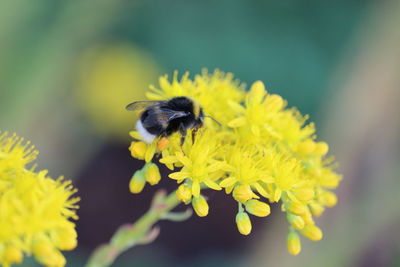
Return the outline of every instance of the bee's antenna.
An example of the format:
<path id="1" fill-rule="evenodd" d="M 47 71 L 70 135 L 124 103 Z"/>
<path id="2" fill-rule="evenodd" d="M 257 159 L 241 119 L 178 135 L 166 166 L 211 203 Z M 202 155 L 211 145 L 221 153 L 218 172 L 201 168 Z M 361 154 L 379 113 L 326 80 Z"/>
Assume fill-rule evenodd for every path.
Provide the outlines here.
<path id="1" fill-rule="evenodd" d="M 220 126 L 222 126 L 222 124 L 212 117 L 208 115 L 203 116 L 206 117 L 207 117 L 211 119 L 215 122 Z"/>

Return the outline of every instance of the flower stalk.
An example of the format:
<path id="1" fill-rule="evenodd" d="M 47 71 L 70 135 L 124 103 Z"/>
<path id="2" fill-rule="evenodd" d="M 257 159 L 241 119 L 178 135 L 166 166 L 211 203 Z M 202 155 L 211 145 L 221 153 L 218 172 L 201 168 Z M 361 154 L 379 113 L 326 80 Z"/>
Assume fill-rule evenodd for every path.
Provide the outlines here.
<path id="1" fill-rule="evenodd" d="M 166 196 L 165 190 L 160 190 L 155 194 L 150 208 L 147 213 L 146 213 L 134 223 L 121 226 L 115 233 L 108 244 L 101 245 L 94 251 L 87 262 L 86 267 L 105 267 L 110 266 L 119 255 L 136 245 L 147 244 L 152 242 L 158 235 L 160 231 L 158 227 L 153 227 L 155 223 L 164 219 L 176 221 L 182 221 L 188 219 L 192 213 L 190 209 L 184 212 L 169 212 L 173 209 L 181 202 L 178 199 L 175 191 Z"/>

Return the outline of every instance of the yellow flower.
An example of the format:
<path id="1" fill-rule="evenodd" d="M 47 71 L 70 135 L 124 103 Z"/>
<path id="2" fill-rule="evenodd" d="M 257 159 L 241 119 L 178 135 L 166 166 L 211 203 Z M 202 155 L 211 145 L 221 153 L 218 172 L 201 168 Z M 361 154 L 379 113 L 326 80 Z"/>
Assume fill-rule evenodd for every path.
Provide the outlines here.
<path id="1" fill-rule="evenodd" d="M 200 196 L 200 187 L 204 185 L 215 190 L 219 190 L 222 188 L 214 181 L 220 178 L 220 171 L 228 166 L 223 161 L 219 160 L 218 156 L 216 152 L 218 147 L 216 138 L 218 133 L 211 131 L 199 131 L 196 136 L 194 143 L 192 141 L 190 137 L 188 137 L 181 151 L 179 144 L 179 139 L 177 135 L 173 137 L 169 148 L 175 151 L 174 156 L 163 157 L 159 162 L 166 164 L 172 164 L 182 166 L 182 169 L 169 175 L 169 177 L 178 181 L 181 182 L 187 179 L 190 180 L 191 186 L 191 192 L 195 198 Z"/>
<path id="2" fill-rule="evenodd" d="M 288 237 L 288 249 L 291 254 L 298 254 L 301 249 L 299 236 L 296 230 L 302 235 L 312 240 L 322 239 L 322 232 L 315 224 L 313 216 L 320 216 L 327 207 L 333 207 L 337 201 L 336 195 L 331 191 L 339 185 L 341 176 L 334 171 L 335 164 L 333 158 L 326 156 L 329 150 L 328 144 L 317 140 L 314 123 L 306 123 L 308 116 L 303 116 L 296 108 L 287 108 L 287 102 L 278 95 L 268 93 L 262 81 L 255 81 L 247 92 L 241 82 L 234 79 L 232 74 L 218 71 L 211 73 L 205 71 L 191 79 L 186 72 L 180 80 L 176 71 L 170 82 L 167 76 L 160 77 L 158 86 L 152 86 L 146 95 L 151 100 L 164 100 L 179 96 L 187 96 L 198 102 L 207 116 L 212 116 L 220 125 L 205 117 L 203 126 L 194 136 L 192 130 L 188 131 L 184 145 L 180 145 L 180 133 L 175 133 L 170 136 L 156 139 L 150 144 L 139 145 L 142 137 L 134 130 L 130 133 L 134 140 L 131 146 L 132 155 L 149 163 L 156 159 L 173 171 L 168 176 L 180 184 L 176 192 L 178 199 L 187 204 L 191 202 L 196 213 L 200 216 L 208 215 L 209 206 L 202 195 L 205 190 L 219 190 L 223 188 L 228 195 L 238 202 L 238 212 L 236 218 L 237 227 L 241 234 L 248 235 L 251 231 L 251 223 L 249 214 L 262 217 L 268 216 L 271 211 L 268 203 L 279 202 L 286 215 L 291 231 Z"/>
<path id="3" fill-rule="evenodd" d="M 65 266 L 65 259 L 59 250 L 73 250 L 77 244 L 77 235 L 75 229 L 75 224 L 69 219 L 77 219 L 76 213 L 78 198 L 71 197 L 76 191 L 72 186 L 70 181 L 63 181 L 62 177 L 57 180 L 50 179 L 45 170 L 37 172 L 27 168 L 27 164 L 34 160 L 37 154 L 33 147 L 14 135 L 10 137 L 5 133 L 0 136 L 0 263 L 4 266 L 22 262 L 24 254 L 32 255 L 41 263 L 47 266 Z"/>

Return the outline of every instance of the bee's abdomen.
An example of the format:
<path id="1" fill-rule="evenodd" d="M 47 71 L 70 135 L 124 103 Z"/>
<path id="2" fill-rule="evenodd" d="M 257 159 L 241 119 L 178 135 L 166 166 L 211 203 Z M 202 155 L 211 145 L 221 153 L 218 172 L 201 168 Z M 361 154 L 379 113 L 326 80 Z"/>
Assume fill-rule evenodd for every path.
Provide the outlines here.
<path id="1" fill-rule="evenodd" d="M 137 130 L 140 134 L 144 142 L 151 143 L 156 137 L 161 135 L 165 130 L 164 126 L 159 123 L 157 119 L 157 114 L 150 110 L 146 110 L 141 116 L 136 125 Z"/>

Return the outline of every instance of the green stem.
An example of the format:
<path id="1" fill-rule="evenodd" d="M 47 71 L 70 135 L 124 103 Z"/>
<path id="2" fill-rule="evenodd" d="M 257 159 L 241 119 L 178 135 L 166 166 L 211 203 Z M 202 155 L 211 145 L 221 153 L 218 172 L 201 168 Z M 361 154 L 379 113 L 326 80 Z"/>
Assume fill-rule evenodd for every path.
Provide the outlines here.
<path id="1" fill-rule="evenodd" d="M 119 228 L 115 233 L 108 244 L 101 245 L 94 251 L 87 262 L 86 267 L 105 267 L 110 266 L 119 255 L 133 246 L 140 244 L 146 244 L 152 242 L 157 236 L 159 232 L 159 228 L 156 227 L 152 228 L 153 225 L 160 220 L 166 217 L 166 214 L 180 203 L 176 196 L 176 192 L 173 192 L 166 197 L 165 191 L 160 191 L 156 193 L 149 211 L 140 218 L 134 223 L 125 225 Z"/>

